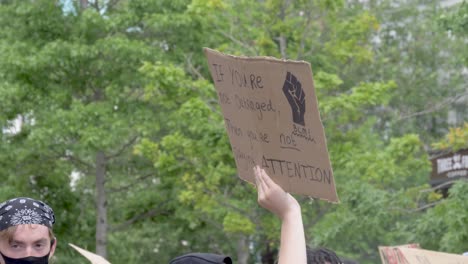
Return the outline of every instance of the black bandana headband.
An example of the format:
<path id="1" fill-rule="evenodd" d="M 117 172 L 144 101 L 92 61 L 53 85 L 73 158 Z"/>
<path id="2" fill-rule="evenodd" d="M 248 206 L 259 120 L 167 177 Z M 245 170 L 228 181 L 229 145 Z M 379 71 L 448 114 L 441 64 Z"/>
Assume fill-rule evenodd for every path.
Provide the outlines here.
<path id="1" fill-rule="evenodd" d="M 51 228 L 55 222 L 55 217 L 52 209 L 48 205 L 41 201 L 25 197 L 19 197 L 0 203 L 0 231 L 8 228 L 14 226 L 26 224 L 37 224 L 46 226 Z"/>

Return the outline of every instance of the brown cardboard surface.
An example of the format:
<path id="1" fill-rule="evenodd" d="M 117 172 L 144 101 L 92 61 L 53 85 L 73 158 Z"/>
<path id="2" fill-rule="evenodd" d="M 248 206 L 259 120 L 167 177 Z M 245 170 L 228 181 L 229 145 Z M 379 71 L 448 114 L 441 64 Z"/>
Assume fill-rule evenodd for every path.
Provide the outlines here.
<path id="1" fill-rule="evenodd" d="M 404 244 L 406 245 L 390 246 L 380 246 L 378 247 L 382 263 L 385 264 L 406 264 L 405 259 L 402 253 L 402 252 L 398 249 L 403 247 L 406 248 L 419 248 L 419 244 Z"/>
<path id="2" fill-rule="evenodd" d="M 70 243 L 69 244 L 70 246 L 76 250 L 81 254 L 93 264 L 112 264 L 109 262 L 101 256 L 98 255 L 94 253 L 88 251 Z"/>
<path id="3" fill-rule="evenodd" d="M 317 100 L 315 93 L 311 68 L 309 63 L 301 61 L 282 60 L 266 57 L 240 57 L 228 55 L 206 48 L 205 53 L 211 73 L 218 95 L 219 102 L 225 119 L 225 125 L 230 141 L 240 178 L 254 184 L 253 166 L 261 165 L 273 179 L 279 185 L 287 192 L 304 195 L 333 202 L 339 202 L 337 194 L 323 126 L 319 114 Z"/>
<path id="4" fill-rule="evenodd" d="M 390 246 L 380 246 L 379 251 L 381 258 L 383 264 L 468 264 L 468 256 L 464 256 L 460 255 L 421 249 L 419 248 L 419 244 L 406 244 L 408 245 Z"/>
<path id="5" fill-rule="evenodd" d="M 403 254 L 408 264 L 468 264 L 468 257 L 460 255 L 434 251 L 424 250 L 425 249 L 403 248 L 398 248 Z"/>

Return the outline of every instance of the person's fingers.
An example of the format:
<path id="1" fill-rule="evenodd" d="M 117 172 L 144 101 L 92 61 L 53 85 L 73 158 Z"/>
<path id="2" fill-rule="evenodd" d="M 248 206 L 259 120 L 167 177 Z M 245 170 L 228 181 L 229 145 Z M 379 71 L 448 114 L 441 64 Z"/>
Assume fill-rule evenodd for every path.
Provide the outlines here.
<path id="1" fill-rule="evenodd" d="M 262 181 L 260 176 L 259 167 L 257 166 L 255 166 L 254 169 L 255 180 L 257 188 L 257 190 L 259 194 L 263 194 L 264 193 L 264 189 Z"/>
<path id="2" fill-rule="evenodd" d="M 261 169 L 261 175 L 262 180 L 267 187 L 270 188 L 274 187 L 276 184 L 269 176 L 264 169 Z"/>
<path id="3" fill-rule="evenodd" d="M 258 175 L 257 168 L 256 165 L 254 168 L 253 166 L 254 177 L 256 185 L 257 189 L 260 183 L 258 177 L 259 179 Z"/>
<path id="4" fill-rule="evenodd" d="M 256 174 L 258 178 L 259 183 L 261 184 L 264 190 L 269 186 L 265 183 L 264 176 L 264 171 L 260 166 L 256 166 L 255 168 L 256 170 Z"/>

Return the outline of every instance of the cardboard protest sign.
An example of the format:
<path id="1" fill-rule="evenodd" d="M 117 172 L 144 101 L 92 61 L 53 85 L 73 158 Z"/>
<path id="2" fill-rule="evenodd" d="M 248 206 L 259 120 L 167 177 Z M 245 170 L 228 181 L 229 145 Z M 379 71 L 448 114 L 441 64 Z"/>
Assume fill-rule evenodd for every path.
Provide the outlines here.
<path id="1" fill-rule="evenodd" d="M 310 64 L 302 61 L 281 60 L 267 57 L 236 57 L 205 48 L 205 52 L 218 96 L 219 101 L 224 117 L 225 125 L 233 152 L 238 172 L 240 178 L 255 184 L 253 169 L 254 165 L 261 165 L 275 181 L 287 192 L 323 199 L 332 202 L 338 202 L 333 173 L 327 148 L 325 135 L 318 109 Z"/>
<path id="2" fill-rule="evenodd" d="M 460 255 L 434 251 L 420 249 L 418 244 L 409 244 L 405 245 L 390 247 L 379 247 L 379 251 L 383 264 L 468 264 L 468 257 Z"/>
<path id="3" fill-rule="evenodd" d="M 76 250 L 86 258 L 93 264 L 112 264 L 109 262 L 101 256 L 98 255 L 88 251 L 70 243 L 69 244 L 70 246 Z"/>
<path id="4" fill-rule="evenodd" d="M 405 259 L 403 255 L 399 249 L 400 248 L 404 247 L 405 248 L 419 248 L 419 244 L 405 244 L 407 245 L 391 246 L 380 246 L 378 247 L 381 258 L 382 263 L 385 264 L 398 264 L 405 263 Z"/>
<path id="5" fill-rule="evenodd" d="M 408 264 L 468 264 L 468 257 L 460 255 L 441 252 L 410 248 L 402 248 L 398 249 L 403 253 Z"/>

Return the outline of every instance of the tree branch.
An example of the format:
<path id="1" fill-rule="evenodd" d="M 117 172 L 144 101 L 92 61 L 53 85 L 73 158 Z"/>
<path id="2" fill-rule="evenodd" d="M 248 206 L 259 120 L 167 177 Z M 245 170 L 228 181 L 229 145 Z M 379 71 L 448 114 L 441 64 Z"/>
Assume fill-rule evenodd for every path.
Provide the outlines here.
<path id="1" fill-rule="evenodd" d="M 72 155 L 68 155 L 66 153 L 63 157 L 68 160 L 75 164 L 80 164 L 86 167 L 87 169 L 87 171 L 95 170 L 95 166 L 92 165 Z"/>
<path id="2" fill-rule="evenodd" d="M 464 97 L 464 96 L 468 96 L 468 90 L 467 92 L 451 97 L 447 98 L 440 103 L 428 108 L 422 111 L 408 114 L 406 115 L 402 115 L 396 122 L 401 121 L 415 117 L 431 113 L 436 112 L 450 105 L 456 101 Z"/>
<path id="3" fill-rule="evenodd" d="M 441 200 L 431 203 L 425 205 L 414 209 L 406 210 L 407 212 L 412 213 L 418 212 L 434 206 L 438 204 L 440 204 L 446 201 L 447 200 Z"/>
<path id="4" fill-rule="evenodd" d="M 80 165 L 85 167 L 86 169 L 86 171 L 91 171 L 95 170 L 95 166 L 77 157 L 72 154 L 66 154 L 68 153 L 63 154 L 59 151 L 55 150 L 53 147 L 49 149 L 54 153 L 55 153 L 57 158 L 63 158 L 70 161 L 78 167 L 80 166 Z"/>
<path id="5" fill-rule="evenodd" d="M 225 233 L 227 232 L 223 232 L 224 227 L 223 226 L 223 225 L 213 220 L 205 214 L 203 212 L 200 217 L 203 221 L 211 225 L 220 230 L 220 234 L 225 237 L 226 241 L 230 241 L 232 239 Z M 213 243 L 209 245 L 212 246 L 214 246 L 215 250 L 219 252 L 223 252 L 222 251 L 217 245 L 217 243 Z"/>
<path id="6" fill-rule="evenodd" d="M 221 205 L 228 208 L 232 209 L 242 215 L 249 217 L 251 220 L 254 219 L 254 216 L 250 214 L 249 213 L 249 212 L 233 205 L 226 202 L 229 199 L 217 199 L 217 202 Z M 214 196 L 217 194 L 207 189 L 203 189 L 203 191 L 206 195 L 207 194 Z"/>
<path id="7" fill-rule="evenodd" d="M 185 55 L 186 62 L 189 68 L 189 71 L 193 73 L 192 74 L 196 76 L 200 79 L 204 80 L 205 79 L 198 69 L 195 68 L 191 60 L 192 55 L 191 54 L 189 55 Z"/>
<path id="8" fill-rule="evenodd" d="M 320 206 L 320 203 L 316 203 L 315 201 L 316 210 L 315 210 L 317 213 L 313 220 L 312 221 L 308 221 L 305 223 L 304 224 L 304 228 L 305 230 L 309 229 L 317 224 L 325 215 L 329 210 L 331 208 L 331 204 L 330 203 L 326 203 L 324 208 Z M 300 200 L 301 204 L 306 198 Z"/>
<path id="9" fill-rule="evenodd" d="M 130 142 L 128 142 L 121 147 L 121 149 L 120 149 L 114 153 L 107 156 L 106 155 L 106 159 L 112 159 L 121 155 L 124 151 L 135 143 L 138 138 L 138 136 L 134 136 L 133 138 L 128 141 Z"/>
<path id="10" fill-rule="evenodd" d="M 140 177 L 136 179 L 130 184 L 116 188 L 109 188 L 108 191 L 113 192 L 111 193 L 118 192 L 126 191 L 134 186 L 138 183 L 148 178 L 149 178 L 155 174 L 151 173 Z"/>
<path id="11" fill-rule="evenodd" d="M 168 211 L 166 210 L 161 209 L 162 206 L 168 203 L 168 201 L 166 201 L 162 203 L 156 208 L 154 208 L 146 212 L 137 215 L 119 225 L 112 227 L 109 228 L 109 231 L 113 232 L 117 231 L 121 231 L 127 228 L 138 221 L 158 215 L 164 215 L 168 213 Z"/>
<path id="12" fill-rule="evenodd" d="M 97 10 L 95 11 L 99 11 L 97 12 L 100 13 L 100 10 L 98 0 L 93 0 L 92 3 L 90 3 L 91 6 Z"/>
<path id="13" fill-rule="evenodd" d="M 217 27 L 219 33 L 233 42 L 238 44 L 252 53 L 252 54 L 257 55 L 258 55 L 258 51 L 254 48 L 251 46 L 237 39 L 233 36 L 232 35 L 227 33 L 223 31 L 219 28 Z"/>
<path id="14" fill-rule="evenodd" d="M 460 180 L 450 180 L 452 181 L 448 181 L 431 188 L 422 190 L 420 191 L 421 193 L 428 192 L 432 192 L 434 191 L 450 185 Z"/>
<path id="15" fill-rule="evenodd" d="M 109 10 L 113 8 L 119 1 L 120 0 L 110 0 L 107 5 L 107 9 Z"/>

